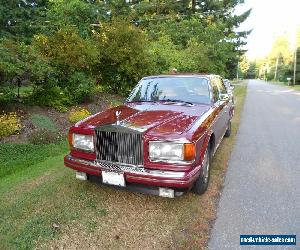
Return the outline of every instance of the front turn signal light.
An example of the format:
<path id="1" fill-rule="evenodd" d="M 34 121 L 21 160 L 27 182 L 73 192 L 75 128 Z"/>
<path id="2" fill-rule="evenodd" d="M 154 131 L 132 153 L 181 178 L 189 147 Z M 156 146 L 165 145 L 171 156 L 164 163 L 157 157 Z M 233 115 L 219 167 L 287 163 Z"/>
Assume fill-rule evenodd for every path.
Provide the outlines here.
<path id="1" fill-rule="evenodd" d="M 195 148 L 195 144 L 191 143 L 187 143 L 185 144 L 184 145 L 184 160 L 187 161 L 191 161 L 195 159 L 195 152 L 196 152 Z"/>

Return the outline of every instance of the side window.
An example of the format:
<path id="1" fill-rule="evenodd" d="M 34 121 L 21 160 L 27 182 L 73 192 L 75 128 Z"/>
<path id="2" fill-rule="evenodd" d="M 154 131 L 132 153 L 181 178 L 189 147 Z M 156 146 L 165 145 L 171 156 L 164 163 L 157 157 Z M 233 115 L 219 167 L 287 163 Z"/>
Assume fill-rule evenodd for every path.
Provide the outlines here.
<path id="1" fill-rule="evenodd" d="M 227 94 L 227 91 L 225 86 L 221 78 L 217 78 L 216 80 L 218 87 L 220 91 L 220 94 Z"/>
<path id="2" fill-rule="evenodd" d="M 215 78 L 214 78 L 210 80 L 212 81 L 211 82 L 213 94 L 214 102 L 217 102 L 219 99 L 219 90 L 217 84 L 217 82 Z"/>

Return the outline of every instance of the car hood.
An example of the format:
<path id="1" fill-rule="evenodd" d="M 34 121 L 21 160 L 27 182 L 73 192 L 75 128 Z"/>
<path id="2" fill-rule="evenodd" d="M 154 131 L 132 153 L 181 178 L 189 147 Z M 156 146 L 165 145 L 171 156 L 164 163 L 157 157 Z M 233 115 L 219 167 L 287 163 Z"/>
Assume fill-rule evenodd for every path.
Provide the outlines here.
<path id="1" fill-rule="evenodd" d="M 75 127 L 88 128 L 86 127 L 93 128 L 103 125 L 114 124 L 119 124 L 121 126 L 132 128 L 142 132 L 154 134 L 181 134 L 186 132 L 190 129 L 194 122 L 200 118 L 203 114 L 209 110 L 210 106 L 201 104 L 190 105 L 179 103 L 140 102 L 142 103 L 128 103 L 96 114 L 76 124 Z"/>

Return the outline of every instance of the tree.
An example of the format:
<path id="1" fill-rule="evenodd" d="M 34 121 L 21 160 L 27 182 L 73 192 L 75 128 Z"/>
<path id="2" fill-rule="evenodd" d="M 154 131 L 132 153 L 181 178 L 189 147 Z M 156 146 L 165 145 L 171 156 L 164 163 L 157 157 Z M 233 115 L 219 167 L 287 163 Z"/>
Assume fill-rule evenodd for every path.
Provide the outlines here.
<path id="1" fill-rule="evenodd" d="M 295 74 L 296 72 L 295 78 L 295 82 L 296 84 L 300 84 L 300 26 L 297 31 L 296 45 L 296 49 L 295 53 L 296 53 L 294 61 L 296 58 L 296 63 L 295 67 L 296 65 L 295 72 L 296 70 Z"/>
<path id="2" fill-rule="evenodd" d="M 242 59 L 239 64 L 239 68 L 242 74 L 242 77 L 245 77 L 247 74 L 250 66 L 250 62 L 248 60 L 245 55 L 241 57 L 243 58 Z"/>
<path id="3" fill-rule="evenodd" d="M 96 80 L 92 73 L 92 69 L 97 59 L 99 52 L 93 41 L 81 37 L 77 28 L 67 26 L 48 36 L 44 35 L 39 35 L 35 36 L 32 46 L 39 54 L 43 59 L 47 61 L 54 71 L 49 73 L 45 79 L 36 83 L 40 88 L 38 93 L 46 92 L 50 89 L 55 89 L 60 88 L 60 91 L 54 91 L 63 93 L 67 96 L 69 103 L 75 103 L 86 99 L 92 90 Z"/>
<path id="4" fill-rule="evenodd" d="M 44 18 L 46 14 L 47 10 L 49 6 L 49 0 L 8 0 L 0 0 L 0 38 L 11 38 L 24 41 L 27 43 L 29 43 L 33 35 L 41 30 L 43 25 L 46 21 Z"/>
<path id="5" fill-rule="evenodd" d="M 133 23 L 146 31 L 150 39 L 155 41 L 159 40 L 160 36 L 166 36 L 170 37 L 173 43 L 180 46 L 180 49 L 186 49 L 191 39 L 196 40 L 200 44 L 202 44 L 209 48 L 209 58 L 214 64 L 219 65 L 216 73 L 221 73 L 231 77 L 235 74 L 238 60 L 240 56 L 245 52 L 240 47 L 245 44 L 245 39 L 250 31 L 236 32 L 236 28 L 250 15 L 251 9 L 238 16 L 234 14 L 235 7 L 244 2 L 241 0 L 201 1 L 180 0 L 182 1 L 165 0 L 151 1 L 141 0 L 139 1 L 125 1 L 111 1 L 109 4 L 112 17 L 118 16 Z"/>
<path id="6" fill-rule="evenodd" d="M 247 72 L 246 76 L 248 79 L 252 79 L 256 78 L 258 74 L 258 70 L 257 65 L 255 61 L 251 62 L 250 63 L 249 68 Z"/>
<path id="7" fill-rule="evenodd" d="M 279 79 L 284 80 L 286 69 L 285 65 L 290 65 L 290 68 L 291 67 L 293 55 L 292 50 L 291 52 L 289 41 L 287 35 L 282 35 L 278 37 L 277 37 L 274 42 L 270 53 L 268 57 L 268 61 L 271 67 L 271 70 L 274 80 L 278 80 Z"/>
<path id="8" fill-rule="evenodd" d="M 99 32 L 95 32 L 94 39 L 97 49 L 100 53 L 98 55 L 97 61 L 94 66 L 94 74 L 99 76 L 99 82 L 106 87 L 108 91 L 117 92 L 126 95 L 131 88 L 136 84 L 139 79 L 145 75 L 149 74 L 152 67 L 152 61 L 148 52 L 146 36 L 141 30 L 125 21 L 113 20 L 112 23 L 106 23 L 101 26 L 101 30 Z"/>
<path id="9" fill-rule="evenodd" d="M 107 18 L 107 14 L 108 8 L 102 1 L 94 1 L 72 0 L 64 1 L 58 0 L 53 0 L 52 5 L 48 12 L 47 11 L 48 31 L 60 29 L 66 26 L 71 26 L 77 28 L 81 36 L 84 37 L 91 35 L 93 27 L 97 27 L 101 21 Z"/>
<path id="10" fill-rule="evenodd" d="M 241 48 L 249 31 L 236 32 L 236 28 L 249 16 L 250 10 L 238 16 L 234 14 L 234 8 L 244 1 L 237 0 L 200 1 L 196 0 L 112 0 L 108 1 L 90 0 L 16 0 L 7 1 L 0 0 L 0 23 L 3 27 L 0 31 L 0 75 L 2 82 L 10 82 L 13 77 L 23 75 L 34 87 L 34 97 L 38 98 L 49 99 L 49 101 L 40 100 L 40 104 L 51 106 L 58 106 L 82 101 L 95 84 L 102 84 L 105 90 L 125 94 L 132 88 L 141 77 L 148 74 L 158 74 L 169 71 L 174 67 L 181 71 L 189 71 L 215 73 L 228 77 L 234 77 L 239 59 L 244 52 Z M 11 38 L 4 43 L 1 38 Z M 9 43 L 15 44 L 13 47 L 7 47 Z"/>

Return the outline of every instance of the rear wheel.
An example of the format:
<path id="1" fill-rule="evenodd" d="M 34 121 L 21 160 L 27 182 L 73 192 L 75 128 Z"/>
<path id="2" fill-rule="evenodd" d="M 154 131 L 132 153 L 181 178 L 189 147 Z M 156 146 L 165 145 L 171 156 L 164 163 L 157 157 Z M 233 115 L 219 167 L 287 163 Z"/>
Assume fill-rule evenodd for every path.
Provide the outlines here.
<path id="1" fill-rule="evenodd" d="M 228 124 L 228 126 L 224 136 L 226 137 L 230 137 L 231 133 L 231 121 L 229 121 Z"/>
<path id="2" fill-rule="evenodd" d="M 209 147 L 206 148 L 208 149 L 206 149 L 203 161 L 203 167 L 202 165 L 203 170 L 202 173 L 195 182 L 192 191 L 197 194 L 200 195 L 204 193 L 207 190 L 210 178 L 210 164 L 211 160 Z"/>

